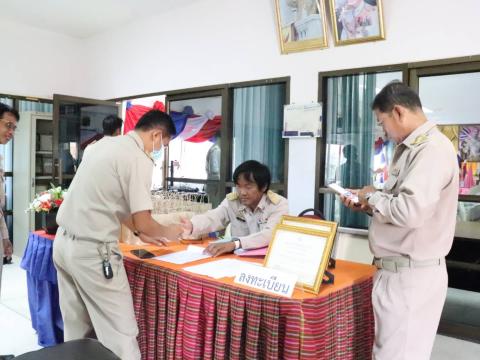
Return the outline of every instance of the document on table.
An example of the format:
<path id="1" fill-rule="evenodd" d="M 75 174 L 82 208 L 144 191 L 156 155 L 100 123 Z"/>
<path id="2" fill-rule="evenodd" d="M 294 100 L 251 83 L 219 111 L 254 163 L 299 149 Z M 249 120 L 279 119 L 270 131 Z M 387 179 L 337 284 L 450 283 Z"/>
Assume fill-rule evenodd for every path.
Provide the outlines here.
<path id="1" fill-rule="evenodd" d="M 176 264 L 183 264 L 211 257 L 211 255 L 204 253 L 205 248 L 198 246 L 193 245 L 189 245 L 186 250 L 175 252 L 169 254 L 158 256 L 151 259 L 163 261 Z"/>
<path id="2" fill-rule="evenodd" d="M 211 277 L 217 279 L 225 277 L 233 277 L 240 272 L 260 266 L 262 264 L 258 264 L 234 259 L 223 259 L 221 260 L 213 261 L 203 264 L 191 266 L 183 269 L 185 270 L 194 273 Z"/>

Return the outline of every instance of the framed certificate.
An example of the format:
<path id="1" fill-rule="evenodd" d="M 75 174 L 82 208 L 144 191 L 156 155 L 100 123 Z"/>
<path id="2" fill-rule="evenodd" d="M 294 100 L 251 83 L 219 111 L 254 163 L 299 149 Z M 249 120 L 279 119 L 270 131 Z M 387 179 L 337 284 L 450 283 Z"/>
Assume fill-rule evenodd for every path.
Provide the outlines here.
<path id="1" fill-rule="evenodd" d="M 321 231 L 310 228 L 287 225 L 281 223 L 276 228 L 264 262 L 265 267 L 279 270 L 288 273 L 295 274 L 298 278 L 297 285 L 302 287 L 307 291 L 317 294 L 321 285 L 325 270 L 327 268 L 335 237 L 336 231 L 336 225 L 332 227 L 332 231 Z"/>
<path id="2" fill-rule="evenodd" d="M 336 222 L 322 220 L 308 217 L 298 217 L 287 215 L 283 215 L 280 223 L 284 225 L 299 227 L 320 231 L 325 232 L 336 232 L 337 224 Z"/>

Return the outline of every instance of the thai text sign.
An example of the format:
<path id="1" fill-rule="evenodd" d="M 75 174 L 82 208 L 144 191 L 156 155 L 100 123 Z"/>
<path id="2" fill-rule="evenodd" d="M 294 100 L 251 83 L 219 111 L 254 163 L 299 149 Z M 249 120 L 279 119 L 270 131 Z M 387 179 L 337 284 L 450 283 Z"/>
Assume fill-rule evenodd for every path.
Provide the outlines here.
<path id="1" fill-rule="evenodd" d="M 263 267 L 252 267 L 252 269 L 244 269 L 235 276 L 234 283 L 241 284 L 250 287 L 268 292 L 273 294 L 287 297 L 291 297 L 297 281 L 297 276 L 276 270 Z"/>

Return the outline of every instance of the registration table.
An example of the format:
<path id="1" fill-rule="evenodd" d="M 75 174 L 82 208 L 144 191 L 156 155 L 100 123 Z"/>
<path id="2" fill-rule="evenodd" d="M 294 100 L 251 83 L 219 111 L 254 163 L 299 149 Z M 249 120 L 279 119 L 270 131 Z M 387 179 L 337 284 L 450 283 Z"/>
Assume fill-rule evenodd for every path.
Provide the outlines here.
<path id="1" fill-rule="evenodd" d="M 161 249 L 155 247 L 121 244 L 125 266 L 130 283 L 139 330 L 139 343 L 143 359 L 339 359 L 346 360 L 370 359 L 374 332 L 374 323 L 371 302 L 372 277 L 376 269 L 372 266 L 338 260 L 334 270 L 335 284 L 323 285 L 318 296 L 296 289 L 292 298 L 288 298 L 271 295 L 235 284 L 232 278 L 215 279 L 185 271 L 186 267 L 219 259 L 206 259 L 182 265 L 178 265 L 151 259 L 142 261 L 129 252 L 133 249 L 143 248 L 160 255 L 176 250 L 184 250 L 185 245 Z M 262 262 L 262 259 L 242 259 L 247 261 Z M 234 254 L 220 258 L 237 258 Z"/>

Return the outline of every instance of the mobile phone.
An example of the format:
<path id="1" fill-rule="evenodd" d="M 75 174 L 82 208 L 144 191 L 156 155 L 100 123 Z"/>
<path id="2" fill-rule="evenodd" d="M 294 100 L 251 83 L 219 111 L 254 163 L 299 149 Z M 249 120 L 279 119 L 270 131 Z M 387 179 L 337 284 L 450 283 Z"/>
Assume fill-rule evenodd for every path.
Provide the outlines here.
<path id="1" fill-rule="evenodd" d="M 143 259 L 149 259 L 155 257 L 156 255 L 144 249 L 133 249 L 135 250 L 131 250 L 130 252 L 137 257 Z"/>
<path id="2" fill-rule="evenodd" d="M 358 203 L 359 201 L 358 196 L 352 193 L 351 192 L 335 183 L 332 183 L 328 185 L 328 187 L 335 191 L 337 194 L 342 195 L 346 197 L 348 197 L 353 200 L 354 203 Z"/>

